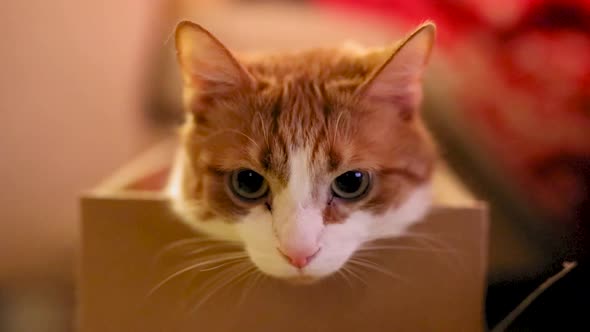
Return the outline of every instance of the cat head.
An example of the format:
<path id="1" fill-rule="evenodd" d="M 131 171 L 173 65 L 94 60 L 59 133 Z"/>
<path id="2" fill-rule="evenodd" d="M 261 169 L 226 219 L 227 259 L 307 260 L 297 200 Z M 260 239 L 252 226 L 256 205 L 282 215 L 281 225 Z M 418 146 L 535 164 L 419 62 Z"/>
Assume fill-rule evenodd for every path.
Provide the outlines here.
<path id="1" fill-rule="evenodd" d="M 436 158 L 435 149 L 420 120 L 421 80 L 433 44 L 435 29 L 434 24 L 426 23 L 395 45 L 377 49 L 355 49 L 351 48 L 317 49 L 295 53 L 236 57 L 205 29 L 193 23 L 181 22 L 176 30 L 176 48 L 184 82 L 184 105 L 187 116 L 181 132 L 182 146 L 172 186 L 174 208 L 187 223 L 218 238 L 242 243 L 250 259 L 262 272 L 279 278 L 299 280 L 319 279 L 338 271 L 364 243 L 377 239 L 402 235 L 408 226 L 422 218 L 430 206 L 430 180 Z"/>

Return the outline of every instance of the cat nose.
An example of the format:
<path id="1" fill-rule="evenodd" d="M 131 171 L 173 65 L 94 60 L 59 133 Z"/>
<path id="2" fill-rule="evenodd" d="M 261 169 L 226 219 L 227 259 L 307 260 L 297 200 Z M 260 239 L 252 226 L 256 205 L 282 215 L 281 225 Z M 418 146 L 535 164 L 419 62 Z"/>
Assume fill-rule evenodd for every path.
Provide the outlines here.
<path id="1" fill-rule="evenodd" d="M 279 253 L 286 259 L 288 263 L 297 268 L 301 269 L 308 265 L 318 254 L 321 248 L 319 247 L 309 251 L 304 251 L 284 252 L 279 247 L 278 249 Z"/>

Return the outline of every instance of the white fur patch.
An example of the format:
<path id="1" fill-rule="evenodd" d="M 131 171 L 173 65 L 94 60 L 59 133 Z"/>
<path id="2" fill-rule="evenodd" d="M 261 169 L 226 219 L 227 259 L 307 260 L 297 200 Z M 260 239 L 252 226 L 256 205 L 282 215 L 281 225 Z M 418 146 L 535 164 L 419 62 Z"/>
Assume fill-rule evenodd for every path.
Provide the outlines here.
<path id="1" fill-rule="evenodd" d="M 302 149 L 293 151 L 289 154 L 290 168 L 289 180 L 287 189 L 293 200 L 305 205 L 311 202 L 312 181 L 310 167 L 310 152 L 304 149 Z"/>
<path id="2" fill-rule="evenodd" d="M 432 189 L 429 183 L 415 189 L 401 206 L 396 209 L 392 209 L 382 216 L 378 217 L 372 216 L 373 219 L 368 240 L 372 240 L 402 236 L 409 227 L 423 219 L 430 209 L 432 201 Z"/>
<path id="3" fill-rule="evenodd" d="M 188 165 L 186 154 L 183 150 L 179 150 L 176 155 L 174 163 L 169 180 L 168 184 L 165 191 L 170 200 L 172 209 L 179 218 L 182 221 L 195 230 L 217 239 L 226 241 L 237 242 L 242 242 L 234 226 L 224 220 L 209 220 L 206 222 L 199 221 L 197 216 L 203 211 L 202 202 L 197 202 L 189 200 L 185 197 L 181 186 L 188 180 L 184 179 L 185 169 Z"/>
<path id="4" fill-rule="evenodd" d="M 312 201 L 312 189 L 311 176 L 309 156 L 309 151 L 305 150 L 297 150 L 290 154 L 290 174 L 287 187 L 276 195 L 273 204 L 273 222 L 281 251 L 289 256 L 307 257 L 312 255 L 319 249 L 318 244 L 319 237 L 324 227 L 321 208 Z"/>

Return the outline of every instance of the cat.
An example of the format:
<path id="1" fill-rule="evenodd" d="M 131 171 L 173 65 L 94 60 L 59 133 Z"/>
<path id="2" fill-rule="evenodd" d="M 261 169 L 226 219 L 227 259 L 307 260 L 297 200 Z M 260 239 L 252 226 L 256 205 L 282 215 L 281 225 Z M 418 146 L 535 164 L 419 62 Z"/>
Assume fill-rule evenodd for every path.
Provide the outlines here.
<path id="1" fill-rule="evenodd" d="M 186 119 L 180 130 L 180 143 L 167 189 L 174 212 L 194 230 L 219 240 L 240 243 L 251 261 L 262 273 L 280 279 L 295 281 L 317 281 L 335 273 L 365 244 L 374 240 L 402 236 L 407 229 L 426 215 L 431 207 L 432 176 L 438 157 L 435 145 L 420 117 L 423 77 L 435 38 L 435 24 L 427 22 L 395 44 L 377 49 L 348 46 L 278 54 L 234 55 L 206 29 L 189 21 L 179 23 L 175 32 L 177 56 L 184 83 L 183 96 Z"/>

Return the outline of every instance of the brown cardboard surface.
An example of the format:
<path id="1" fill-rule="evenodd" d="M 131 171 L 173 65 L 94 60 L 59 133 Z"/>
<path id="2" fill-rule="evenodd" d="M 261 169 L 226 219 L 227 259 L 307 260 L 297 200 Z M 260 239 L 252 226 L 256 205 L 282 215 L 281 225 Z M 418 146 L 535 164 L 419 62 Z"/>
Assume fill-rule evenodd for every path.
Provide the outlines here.
<path id="1" fill-rule="evenodd" d="M 424 223 L 416 225 L 412 231 L 426 234 L 435 241 L 420 239 L 395 239 L 384 241 L 398 246 L 419 248 L 412 250 L 383 251 L 373 258 L 387 273 L 370 270 L 358 272 L 360 279 L 335 277 L 307 286 L 295 286 L 267 278 L 258 282 L 254 288 L 248 279 L 223 287 L 195 310 L 196 304 L 214 289 L 205 285 L 224 273 L 224 269 L 186 273 L 172 279 L 149 296 L 150 291 L 163 279 L 180 269 L 178 260 L 162 255 L 177 240 L 199 237 L 173 217 L 164 197 L 155 191 L 141 191 L 141 186 L 134 185 L 127 191 L 102 188 L 82 198 L 82 249 L 80 258 L 79 299 L 79 332 L 108 331 L 143 331 L 285 331 L 480 331 L 484 329 L 483 311 L 487 250 L 487 212 L 484 205 L 466 200 L 438 204 Z M 441 181 L 449 197 L 457 194 L 449 177 L 444 177 L 447 182 Z M 153 177 L 147 176 L 147 183 L 153 183 Z M 151 175 L 161 169 L 154 165 L 153 171 Z"/>

